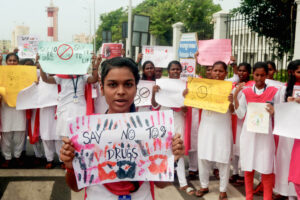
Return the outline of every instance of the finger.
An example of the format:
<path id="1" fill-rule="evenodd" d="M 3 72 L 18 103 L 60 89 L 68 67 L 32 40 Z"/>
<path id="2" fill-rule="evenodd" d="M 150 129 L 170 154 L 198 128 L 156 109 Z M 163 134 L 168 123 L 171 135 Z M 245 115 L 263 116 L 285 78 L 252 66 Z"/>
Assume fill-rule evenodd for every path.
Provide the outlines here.
<path id="1" fill-rule="evenodd" d="M 71 140 L 69 138 L 65 137 L 63 137 L 62 140 L 64 143 L 65 144 L 71 144 Z"/>

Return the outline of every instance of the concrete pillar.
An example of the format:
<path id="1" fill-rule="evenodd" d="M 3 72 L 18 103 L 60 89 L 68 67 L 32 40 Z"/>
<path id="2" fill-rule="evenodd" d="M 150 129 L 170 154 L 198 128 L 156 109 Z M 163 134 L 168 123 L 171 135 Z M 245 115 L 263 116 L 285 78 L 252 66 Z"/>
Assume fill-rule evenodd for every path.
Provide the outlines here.
<path id="1" fill-rule="evenodd" d="M 213 14 L 214 30 L 214 39 L 226 39 L 227 27 L 227 23 L 226 25 L 227 18 L 229 14 L 229 13 L 223 10 Z"/>
<path id="2" fill-rule="evenodd" d="M 150 34 L 150 46 L 156 46 L 157 44 L 157 37 L 154 35 Z"/>
<path id="3" fill-rule="evenodd" d="M 182 22 L 178 22 L 172 25 L 173 29 L 173 44 L 174 58 L 175 60 L 179 60 L 178 56 L 178 52 L 179 44 L 181 38 L 182 30 L 184 24 Z"/>
<path id="4" fill-rule="evenodd" d="M 300 59 L 300 0 L 295 0 L 295 1 L 297 4 L 297 14 L 296 23 L 295 38 L 294 51 L 294 55 L 293 60 L 298 59 Z"/>

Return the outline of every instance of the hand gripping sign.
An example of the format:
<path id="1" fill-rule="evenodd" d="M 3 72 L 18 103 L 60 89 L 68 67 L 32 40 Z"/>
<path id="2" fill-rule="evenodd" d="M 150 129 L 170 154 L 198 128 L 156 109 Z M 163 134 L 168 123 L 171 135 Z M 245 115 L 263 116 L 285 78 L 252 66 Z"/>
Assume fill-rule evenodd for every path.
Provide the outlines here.
<path id="1" fill-rule="evenodd" d="M 77 117 L 69 122 L 70 136 L 72 142 L 75 148 L 75 156 L 73 162 L 78 188 L 86 187 L 90 185 L 124 181 L 173 181 L 174 177 L 174 157 L 172 154 L 171 144 L 174 131 L 173 111 L 157 111 L 155 112 L 143 112 L 103 115 L 98 115 Z"/>

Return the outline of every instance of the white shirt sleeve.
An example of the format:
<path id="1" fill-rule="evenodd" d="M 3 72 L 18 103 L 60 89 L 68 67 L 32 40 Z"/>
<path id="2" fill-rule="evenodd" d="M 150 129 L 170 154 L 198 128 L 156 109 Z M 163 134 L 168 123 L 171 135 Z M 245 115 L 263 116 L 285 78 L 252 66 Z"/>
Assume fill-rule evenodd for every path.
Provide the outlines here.
<path id="1" fill-rule="evenodd" d="M 247 103 L 245 95 L 244 96 L 243 92 L 239 100 L 239 105 L 238 109 L 235 109 L 235 112 L 237 116 L 239 119 L 243 119 L 246 113 L 247 109 Z"/>
<path id="2" fill-rule="evenodd" d="M 87 75 L 83 75 L 82 77 L 84 81 L 84 83 L 87 83 L 87 80 L 90 75 L 86 74 Z"/>
<path id="3" fill-rule="evenodd" d="M 55 80 L 56 84 L 60 84 L 61 82 L 61 78 L 60 78 L 57 76 L 53 76 L 54 80 Z"/>
<path id="4" fill-rule="evenodd" d="M 240 80 L 239 81 L 239 76 L 236 74 L 234 74 L 233 77 L 225 79 L 227 81 L 236 82 L 237 84 Z"/>

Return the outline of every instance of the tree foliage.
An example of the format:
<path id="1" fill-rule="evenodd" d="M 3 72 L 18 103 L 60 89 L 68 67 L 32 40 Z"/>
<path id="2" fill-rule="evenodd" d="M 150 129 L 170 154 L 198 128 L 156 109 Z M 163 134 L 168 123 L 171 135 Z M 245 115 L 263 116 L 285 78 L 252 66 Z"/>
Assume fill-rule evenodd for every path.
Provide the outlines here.
<path id="1" fill-rule="evenodd" d="M 172 34 L 173 32 L 172 25 L 177 22 L 184 22 L 185 32 L 197 32 L 199 39 L 205 39 L 212 38 L 213 34 L 212 14 L 221 10 L 220 6 L 213 3 L 213 0 L 145 0 L 133 9 L 133 14 L 137 14 L 150 16 L 150 33 L 154 35 L 158 38 L 161 45 L 172 45 Z M 100 16 L 101 23 L 97 31 L 97 48 L 101 45 L 102 41 L 101 37 L 102 30 L 108 29 L 112 31 L 112 37 L 113 41 L 117 41 L 121 39 L 122 22 L 127 21 L 127 10 L 121 8 L 117 10 Z"/>
<path id="2" fill-rule="evenodd" d="M 236 11 L 246 17 L 248 25 L 251 29 L 259 34 L 267 37 L 272 39 L 274 47 L 278 52 L 279 56 L 282 56 L 283 54 L 288 52 L 292 54 L 293 50 L 295 35 L 296 9 L 296 5 L 294 0 L 242 0 L 241 5 Z"/>

